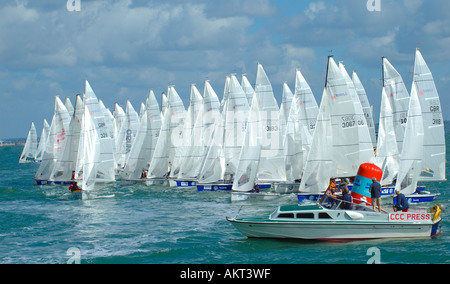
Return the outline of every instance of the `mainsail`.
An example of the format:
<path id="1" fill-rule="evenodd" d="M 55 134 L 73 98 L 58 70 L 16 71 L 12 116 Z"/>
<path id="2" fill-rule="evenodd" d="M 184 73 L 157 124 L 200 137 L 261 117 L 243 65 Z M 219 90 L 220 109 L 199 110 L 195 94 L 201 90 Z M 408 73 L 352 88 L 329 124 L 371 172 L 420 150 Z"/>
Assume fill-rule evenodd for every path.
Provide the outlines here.
<path id="1" fill-rule="evenodd" d="M 20 156 L 19 163 L 34 162 L 35 160 L 38 148 L 37 133 L 34 123 L 32 121 L 27 137 L 26 142 L 23 149 L 22 153 Z"/>
<path id="2" fill-rule="evenodd" d="M 160 132 L 152 160 L 149 167 L 148 174 L 148 178 L 162 178 L 166 177 L 169 171 L 175 172 L 180 170 L 173 167 L 173 164 L 177 149 L 183 142 L 183 125 L 186 114 L 183 102 L 173 86 L 169 86 L 167 97 L 167 104 L 164 111 Z"/>
<path id="3" fill-rule="evenodd" d="M 68 112 L 66 108 L 62 102 L 59 97 L 55 97 L 55 109 L 51 125 L 46 149 L 42 157 L 42 161 L 35 175 L 35 181 L 49 181 L 52 172 L 57 161 L 61 158 L 66 142 L 66 137 L 70 121 L 71 120 Z"/>
<path id="4" fill-rule="evenodd" d="M 143 112 L 138 133 L 137 134 L 135 142 L 132 147 L 126 166 L 122 174 L 121 178 L 125 180 L 135 180 L 140 179 L 143 170 L 147 171 L 150 165 L 156 146 L 161 125 L 161 117 L 158 103 L 152 90 L 150 90 Z"/>
<path id="5" fill-rule="evenodd" d="M 103 112 L 100 107 L 98 100 L 88 81 L 86 79 L 86 86 L 84 100 L 83 100 L 85 107 L 85 112 L 88 111 L 95 125 L 97 132 L 101 151 L 100 152 L 99 162 L 97 166 L 97 170 L 96 179 L 97 182 L 111 182 L 115 180 L 115 169 L 116 165 L 113 152 L 113 141 L 110 136 L 107 126 L 106 119 Z"/>
<path id="6" fill-rule="evenodd" d="M 335 62 L 332 57 L 329 57 L 327 72 L 326 83 L 322 98 L 315 130 L 300 187 L 300 191 L 318 193 L 324 191 L 328 186 L 331 177 L 348 177 L 355 176 L 360 164 L 370 161 L 374 158 L 371 140 L 367 140 L 368 131 L 364 116 L 360 106 L 355 103 L 344 75 Z"/>
<path id="7" fill-rule="evenodd" d="M 411 95 L 404 139 L 402 151 L 400 157 L 400 163 L 398 175 L 395 188 L 396 190 L 400 190 L 406 195 L 415 192 L 418 179 L 422 166 L 424 142 L 424 130 L 422 114 L 417 86 L 413 82 L 411 93 Z"/>
<path id="8" fill-rule="evenodd" d="M 43 127 L 39 141 L 39 143 L 35 159 L 35 163 L 36 162 L 40 163 L 42 161 L 42 157 L 44 152 L 46 148 L 47 143 L 49 136 L 50 130 L 50 126 L 46 120 L 44 118 Z"/>
<path id="9" fill-rule="evenodd" d="M 256 180 L 263 181 L 285 181 L 286 177 L 284 165 L 284 159 L 282 145 L 282 138 L 279 121 L 279 107 L 274 97 L 272 87 L 268 78 L 261 64 L 258 64 L 255 89 L 253 97 L 243 146 L 240 154 L 238 166 L 233 184 L 233 190 L 240 191 L 251 191 Z"/>
<path id="10" fill-rule="evenodd" d="M 73 116 L 69 125 L 68 132 L 66 136 L 66 144 L 63 153 L 61 157 L 56 163 L 51 175 L 51 179 L 57 181 L 68 182 L 72 180 L 72 173 L 75 171 L 76 161 L 78 153 L 82 120 L 84 112 L 84 106 L 81 97 L 77 94 L 74 111 L 72 112 Z"/>
<path id="11" fill-rule="evenodd" d="M 425 61 L 419 49 L 416 50 L 415 59 L 413 85 L 416 89 L 421 107 L 424 129 L 423 156 L 421 174 L 420 172 L 419 181 L 435 181 L 446 180 L 445 166 L 446 162 L 446 151 L 445 142 L 444 123 L 439 96 L 434 81 L 432 74 Z"/>

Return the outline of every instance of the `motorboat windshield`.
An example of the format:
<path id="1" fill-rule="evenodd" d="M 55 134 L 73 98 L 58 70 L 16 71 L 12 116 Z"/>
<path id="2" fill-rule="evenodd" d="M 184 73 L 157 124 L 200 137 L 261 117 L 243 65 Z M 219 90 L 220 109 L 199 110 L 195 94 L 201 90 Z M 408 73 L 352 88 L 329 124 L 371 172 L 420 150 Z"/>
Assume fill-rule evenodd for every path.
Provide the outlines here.
<path id="1" fill-rule="evenodd" d="M 320 200 L 319 204 L 323 207 L 329 209 L 341 209 L 345 210 L 366 211 L 370 211 L 374 212 L 374 210 L 364 202 L 360 200 L 353 198 L 352 197 L 352 202 L 350 202 L 346 201 L 339 197 L 334 197 L 330 195 L 326 194 L 325 194 L 323 198 Z"/>

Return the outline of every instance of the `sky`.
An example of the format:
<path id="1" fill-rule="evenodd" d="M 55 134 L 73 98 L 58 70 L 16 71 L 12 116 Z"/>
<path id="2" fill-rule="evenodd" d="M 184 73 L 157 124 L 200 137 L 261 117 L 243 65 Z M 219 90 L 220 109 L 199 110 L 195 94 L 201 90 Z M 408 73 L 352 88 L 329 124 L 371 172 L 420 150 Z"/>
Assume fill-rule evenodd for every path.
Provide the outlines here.
<path id="1" fill-rule="evenodd" d="M 250 82 L 254 84 L 258 62 L 262 64 L 272 84 L 275 96 L 281 103 L 282 85 L 284 81 L 294 90 L 295 70 L 299 68 L 311 87 L 318 103 L 320 103 L 325 80 L 327 57 L 332 54 L 336 61 L 342 61 L 349 72 L 356 71 L 365 87 L 370 103 L 374 105 L 374 118 L 378 121 L 381 98 L 381 57 L 385 55 L 402 76 L 409 91 L 411 87 L 415 48 L 419 47 L 433 74 L 441 100 L 444 118 L 450 120 L 450 0 L 336 0 L 332 1 L 267 0 L 3 0 L 0 4 L 0 139 L 26 137 L 31 123 L 35 123 L 39 136 L 45 118 L 50 123 L 53 115 L 55 95 L 64 101 L 68 96 L 73 103 L 77 93 L 83 94 L 85 80 L 89 81 L 98 98 L 112 111 L 116 102 L 124 108 L 128 99 L 137 111 L 152 88 L 158 99 L 173 84 L 187 107 L 192 83 L 203 93 L 204 81 L 208 79 L 221 100 L 226 75 L 246 73 Z"/>

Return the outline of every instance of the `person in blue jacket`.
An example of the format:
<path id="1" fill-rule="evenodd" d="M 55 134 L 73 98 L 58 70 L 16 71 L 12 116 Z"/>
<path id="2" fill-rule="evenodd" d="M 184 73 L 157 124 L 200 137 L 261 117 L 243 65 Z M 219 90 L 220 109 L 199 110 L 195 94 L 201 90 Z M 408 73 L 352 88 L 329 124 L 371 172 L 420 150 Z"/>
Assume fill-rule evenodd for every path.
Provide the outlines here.
<path id="1" fill-rule="evenodd" d="M 378 212 L 381 212 L 381 186 L 379 182 L 378 183 L 375 177 L 372 178 L 372 183 L 370 186 L 369 192 L 371 193 L 372 205 L 374 212 L 376 208 L 377 206 L 378 208 Z"/>
<path id="2" fill-rule="evenodd" d="M 396 190 L 395 191 L 394 200 L 394 204 L 393 208 L 395 212 L 400 211 L 404 212 L 408 212 L 409 206 L 406 198 L 404 194 L 398 189 Z"/>

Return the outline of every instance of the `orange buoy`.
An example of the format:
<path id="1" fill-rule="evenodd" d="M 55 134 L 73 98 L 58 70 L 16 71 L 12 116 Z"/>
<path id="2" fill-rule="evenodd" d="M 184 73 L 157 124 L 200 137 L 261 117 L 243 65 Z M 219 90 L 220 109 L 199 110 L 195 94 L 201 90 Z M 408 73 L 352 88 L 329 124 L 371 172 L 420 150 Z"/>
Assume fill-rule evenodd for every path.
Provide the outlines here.
<path id="1" fill-rule="evenodd" d="M 369 191 L 372 180 L 375 177 L 377 181 L 381 181 L 382 176 L 383 172 L 379 167 L 374 164 L 369 163 L 361 164 L 358 171 L 353 184 L 352 189 L 351 195 L 355 203 L 360 203 L 364 202 L 370 205 L 371 203 L 371 195 Z"/>

